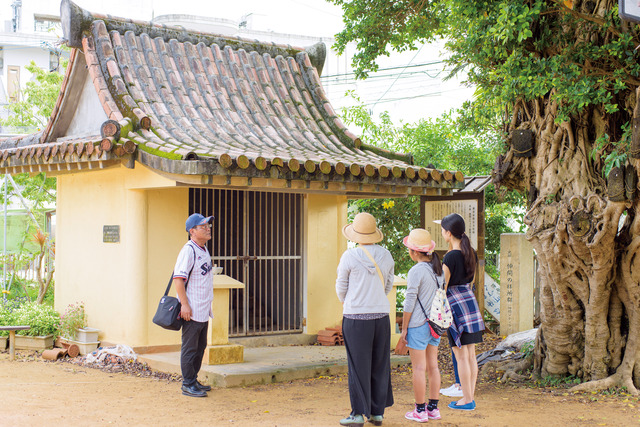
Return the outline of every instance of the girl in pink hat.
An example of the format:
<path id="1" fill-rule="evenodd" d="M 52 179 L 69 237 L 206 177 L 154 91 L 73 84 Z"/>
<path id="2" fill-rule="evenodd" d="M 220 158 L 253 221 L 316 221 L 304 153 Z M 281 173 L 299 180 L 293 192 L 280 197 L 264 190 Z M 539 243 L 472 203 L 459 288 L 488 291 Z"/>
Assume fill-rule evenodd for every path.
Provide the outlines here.
<path id="1" fill-rule="evenodd" d="M 401 340 L 405 341 L 409 350 L 413 373 L 413 385 L 415 401 L 415 409 L 405 414 L 405 418 L 419 422 L 425 422 L 431 419 L 441 419 L 438 407 L 439 392 L 441 381 L 437 357 L 440 336 L 435 333 L 428 323 L 428 315 L 437 290 L 444 287 L 444 279 L 442 267 L 438 255 L 434 251 L 436 245 L 428 231 L 424 229 L 414 229 L 404 238 L 403 243 L 408 249 L 411 259 L 416 263 L 408 272 L 404 306 Z M 427 404 L 425 397 L 426 381 L 425 372 L 429 378 L 429 400 Z"/>

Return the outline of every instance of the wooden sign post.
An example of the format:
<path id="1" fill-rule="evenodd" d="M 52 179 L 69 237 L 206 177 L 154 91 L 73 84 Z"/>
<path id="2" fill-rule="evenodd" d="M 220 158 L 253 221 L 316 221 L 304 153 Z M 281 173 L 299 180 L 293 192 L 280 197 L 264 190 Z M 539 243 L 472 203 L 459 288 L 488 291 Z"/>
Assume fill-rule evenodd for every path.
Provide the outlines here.
<path id="1" fill-rule="evenodd" d="M 433 239 L 436 243 L 436 249 L 441 259 L 449 249 L 441 234 L 441 227 L 432 221 L 439 220 L 450 213 L 458 213 L 465 219 L 466 233 L 470 240 L 472 247 L 477 251 L 478 259 L 478 266 L 475 278 L 475 295 L 482 313 L 485 307 L 484 296 L 485 259 L 484 254 L 485 243 L 484 214 L 484 186 L 474 191 L 462 191 L 456 192 L 451 196 L 421 196 L 421 217 L 423 227 L 431 233 Z"/>
<path id="2" fill-rule="evenodd" d="M 533 328 L 534 304 L 534 283 L 535 279 L 534 268 L 534 254 L 533 247 L 523 234 L 509 233 L 501 235 L 500 272 L 500 334 L 504 336 Z"/>

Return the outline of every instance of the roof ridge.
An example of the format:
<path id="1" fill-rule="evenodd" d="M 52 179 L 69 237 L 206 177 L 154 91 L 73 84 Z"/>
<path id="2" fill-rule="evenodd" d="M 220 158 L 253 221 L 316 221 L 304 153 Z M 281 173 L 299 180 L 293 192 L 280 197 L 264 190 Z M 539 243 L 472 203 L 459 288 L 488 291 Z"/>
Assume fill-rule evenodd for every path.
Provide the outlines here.
<path id="1" fill-rule="evenodd" d="M 122 34 L 131 30 L 137 37 L 144 32 L 152 38 L 160 37 L 166 42 L 173 39 L 183 43 L 189 42 L 195 45 L 202 42 L 208 45 L 215 44 L 219 45 L 221 49 L 228 46 L 235 50 L 257 51 L 261 54 L 267 53 L 274 58 L 280 55 L 287 57 L 293 57 L 301 52 L 307 52 L 313 65 L 321 72 L 325 61 L 326 49 L 324 42 L 319 42 L 306 48 L 282 44 L 262 42 L 258 40 L 202 32 L 195 30 L 188 30 L 182 27 L 159 24 L 151 22 L 89 12 L 69 0 L 61 0 L 60 16 L 64 37 L 70 47 L 82 48 L 82 36 L 91 34 L 91 24 L 96 20 L 103 21 L 108 32 L 116 31 Z"/>

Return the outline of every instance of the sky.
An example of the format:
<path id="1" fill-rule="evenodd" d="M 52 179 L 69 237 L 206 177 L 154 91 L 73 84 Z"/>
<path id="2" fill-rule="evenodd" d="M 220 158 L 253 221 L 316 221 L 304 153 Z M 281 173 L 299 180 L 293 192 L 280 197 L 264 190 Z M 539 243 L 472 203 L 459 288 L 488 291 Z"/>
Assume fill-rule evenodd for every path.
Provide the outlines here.
<path id="1" fill-rule="evenodd" d="M 473 90 L 462 85 L 458 78 L 445 82 L 441 79 L 446 75 L 440 54 L 441 46 L 425 45 L 416 50 L 379 59 L 380 72 L 373 74 L 365 81 L 356 81 L 353 74 L 326 68 L 321 79 L 335 110 L 356 104 L 355 99 L 343 96 L 347 90 L 354 90 L 373 116 L 377 117 L 387 110 L 395 123 L 413 123 L 423 118 L 436 117 L 453 108 L 460 107 L 464 101 L 471 98 Z M 161 15 L 174 14 L 185 14 L 221 18 L 239 22 L 246 19 L 250 27 L 255 30 L 333 38 L 343 27 L 341 8 L 322 0 L 137 0 L 73 0 L 76 4 L 91 12 L 108 14 L 143 20 L 150 20 Z M 336 59 L 344 69 L 350 60 L 343 56 Z M 48 0 L 46 5 L 59 3 L 55 0 Z M 333 43 L 327 41 L 328 48 Z M 350 55 L 356 52 L 351 48 Z"/>

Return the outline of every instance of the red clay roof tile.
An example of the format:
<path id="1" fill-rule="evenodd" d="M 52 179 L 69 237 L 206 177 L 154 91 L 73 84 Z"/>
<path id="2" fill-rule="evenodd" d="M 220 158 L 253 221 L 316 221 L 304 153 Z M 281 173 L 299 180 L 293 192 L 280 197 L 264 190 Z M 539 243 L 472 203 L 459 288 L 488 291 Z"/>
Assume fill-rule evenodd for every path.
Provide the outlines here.
<path id="1" fill-rule="evenodd" d="M 69 19 L 92 19 L 76 28 L 90 28 L 81 34 L 65 34 L 71 44 L 82 48 L 90 78 L 107 117 L 128 128 L 118 140 L 103 139 L 99 136 L 63 139 L 46 145 L 46 150 L 30 150 L 32 161 L 51 162 L 57 153 L 68 156 L 67 161 L 83 158 L 108 160 L 106 156 L 135 155 L 135 147 L 152 155 L 174 159 L 197 153 L 198 160 L 210 159 L 227 169 L 235 164 L 242 168 L 254 167 L 259 171 L 267 170 L 269 164 L 283 169 L 283 173 L 307 173 L 312 180 L 314 174 L 326 174 L 332 171 L 341 176 L 348 172 L 359 179 L 396 179 L 398 185 L 414 185 L 413 180 L 422 180 L 425 187 L 443 178 L 453 186 L 457 178 L 453 174 L 410 167 L 410 157 L 366 146 L 344 125 L 331 105 L 321 85 L 318 72 L 307 52 L 300 48 L 190 32 L 169 27 L 83 12 L 83 17 L 69 12 Z M 22 149 L 11 149 L 26 143 L 12 140 L 1 145 L 3 163 L 0 169 L 8 167 L 15 157 L 27 156 Z M 63 87 L 67 84 L 77 54 L 74 49 Z M 52 137 L 53 116 L 40 141 Z M 66 91 L 64 89 L 55 109 L 56 115 Z M 156 164 L 168 165 L 171 161 Z"/>

